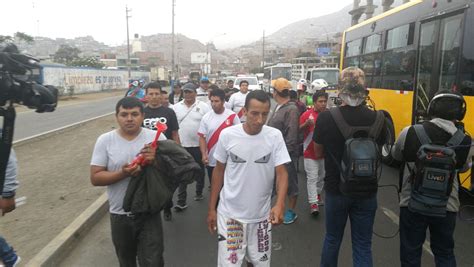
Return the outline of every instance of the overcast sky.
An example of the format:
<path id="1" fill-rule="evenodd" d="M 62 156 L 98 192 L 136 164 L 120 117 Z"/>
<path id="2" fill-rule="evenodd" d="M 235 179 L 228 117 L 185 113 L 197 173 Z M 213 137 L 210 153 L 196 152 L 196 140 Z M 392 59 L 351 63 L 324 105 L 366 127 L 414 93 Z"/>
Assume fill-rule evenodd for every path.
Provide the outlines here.
<path id="1" fill-rule="evenodd" d="M 0 7 L 1 13 L 0 20 L 0 35 L 11 35 L 15 32 L 20 31 L 35 36 L 72 38 L 80 36 L 91 35 L 97 40 L 108 45 L 118 45 L 126 42 L 125 5 L 132 9 L 129 21 L 130 37 L 135 33 L 146 35 L 171 32 L 171 12 L 172 0 L 117 0 L 113 1 L 97 0 L 56 0 L 0 0 Z M 263 31 L 268 35 L 293 22 L 334 12 L 353 2 L 352 0 L 229 0 L 175 0 L 175 32 L 183 34 L 190 38 L 197 39 L 203 43 L 213 41 L 218 48 L 225 48 L 244 44 L 261 38 Z"/>

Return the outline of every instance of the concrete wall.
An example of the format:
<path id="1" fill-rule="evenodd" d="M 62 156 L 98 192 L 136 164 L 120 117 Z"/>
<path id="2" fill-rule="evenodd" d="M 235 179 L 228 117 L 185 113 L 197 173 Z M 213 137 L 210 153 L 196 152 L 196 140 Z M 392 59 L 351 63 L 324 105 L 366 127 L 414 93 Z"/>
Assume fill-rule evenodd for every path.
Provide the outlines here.
<path id="1" fill-rule="evenodd" d="M 61 95 L 72 94 L 80 94 L 105 91 L 124 89 L 128 88 L 128 70 L 106 70 L 87 68 L 61 67 L 50 66 L 43 66 L 43 85 L 53 85 L 58 87 Z M 146 72 L 132 71 L 131 74 L 132 79 L 144 79 L 147 83 L 150 79 L 150 73 Z"/>

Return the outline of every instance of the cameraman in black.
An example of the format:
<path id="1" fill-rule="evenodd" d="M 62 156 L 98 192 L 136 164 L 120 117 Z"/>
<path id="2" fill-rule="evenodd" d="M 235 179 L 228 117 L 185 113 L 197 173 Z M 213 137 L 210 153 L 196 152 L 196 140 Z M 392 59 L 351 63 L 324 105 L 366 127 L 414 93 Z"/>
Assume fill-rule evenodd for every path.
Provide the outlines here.
<path id="1" fill-rule="evenodd" d="M 7 213 L 13 211 L 15 208 L 15 192 L 18 187 L 17 174 L 17 160 L 13 148 L 10 153 L 5 175 L 5 180 L 2 194 L 0 200 L 0 209 L 3 217 Z M 16 266 L 20 260 L 20 257 L 18 257 L 12 247 L 8 244 L 4 238 L 0 234 L 0 259 L 6 267 Z"/>
<path id="2" fill-rule="evenodd" d="M 420 161 L 417 154 L 422 144 L 414 126 L 407 126 L 400 134 L 392 149 L 392 155 L 395 159 L 406 163 L 410 172 L 401 182 L 400 205 L 400 258 L 402 267 L 421 266 L 422 247 L 426 237 L 426 231 L 429 227 L 430 235 L 431 249 L 434 255 L 436 266 L 456 266 L 456 261 L 454 253 L 454 240 L 453 235 L 456 222 L 456 217 L 460 205 L 458 193 L 459 187 L 459 175 L 455 174 L 452 184 L 451 192 L 447 201 L 447 205 L 443 209 L 445 216 L 426 215 L 427 213 L 409 208 L 414 186 L 414 178 L 419 179 L 413 171 L 418 171 L 413 163 Z M 466 102 L 461 94 L 445 90 L 438 92 L 429 103 L 427 114 L 431 117 L 431 121 L 426 121 L 421 124 L 424 131 L 431 141 L 431 144 L 446 145 L 459 129 L 463 131 L 461 122 L 466 112 Z M 459 136 L 460 144 L 453 147 L 456 155 L 456 167 L 457 172 L 467 171 L 471 160 L 468 156 L 472 140 L 467 134 Z"/>

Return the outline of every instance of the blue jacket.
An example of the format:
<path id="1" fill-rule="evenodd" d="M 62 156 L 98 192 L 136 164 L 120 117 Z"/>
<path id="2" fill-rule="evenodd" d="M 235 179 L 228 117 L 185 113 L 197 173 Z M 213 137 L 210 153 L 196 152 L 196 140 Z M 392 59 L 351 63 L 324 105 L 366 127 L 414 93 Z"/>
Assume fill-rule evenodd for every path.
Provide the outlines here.
<path id="1" fill-rule="evenodd" d="M 11 197 L 15 195 L 15 192 L 18 187 L 17 172 L 17 160 L 16 155 L 13 149 L 12 148 L 9 158 L 6 170 L 4 186 L 2 194 L 2 197 L 5 198 Z"/>

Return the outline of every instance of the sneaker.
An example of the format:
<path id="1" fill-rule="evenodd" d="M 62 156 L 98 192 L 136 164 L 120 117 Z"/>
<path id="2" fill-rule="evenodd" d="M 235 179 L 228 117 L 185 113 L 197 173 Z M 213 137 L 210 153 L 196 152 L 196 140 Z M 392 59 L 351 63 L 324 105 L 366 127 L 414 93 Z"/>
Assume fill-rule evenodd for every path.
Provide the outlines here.
<path id="1" fill-rule="evenodd" d="M 323 206 L 324 204 L 323 200 L 320 194 L 318 194 L 317 197 L 317 202 L 318 206 Z"/>
<path id="2" fill-rule="evenodd" d="M 188 207 L 187 204 L 182 205 L 178 204 L 176 204 L 174 208 L 176 210 L 174 211 L 180 212 L 184 210 Z"/>
<path id="3" fill-rule="evenodd" d="M 284 215 L 284 219 L 283 224 L 292 224 L 297 219 L 297 215 L 296 214 L 293 210 L 290 209 L 286 211 Z"/>
<path id="4" fill-rule="evenodd" d="M 311 206 L 310 207 L 311 213 L 313 216 L 317 216 L 319 213 L 319 208 L 318 204 L 314 203 L 309 205 Z"/>
<path id="5" fill-rule="evenodd" d="M 13 263 L 12 267 L 14 267 L 18 266 L 19 262 L 20 264 L 21 259 L 18 255 L 17 258 L 15 262 Z"/>
<path id="6" fill-rule="evenodd" d="M 195 201 L 199 201 L 204 199 L 203 195 L 201 194 L 197 194 L 194 198 Z"/>
<path id="7" fill-rule="evenodd" d="M 171 209 L 164 209 L 163 214 L 164 220 L 167 221 L 171 221 L 172 217 Z"/>

